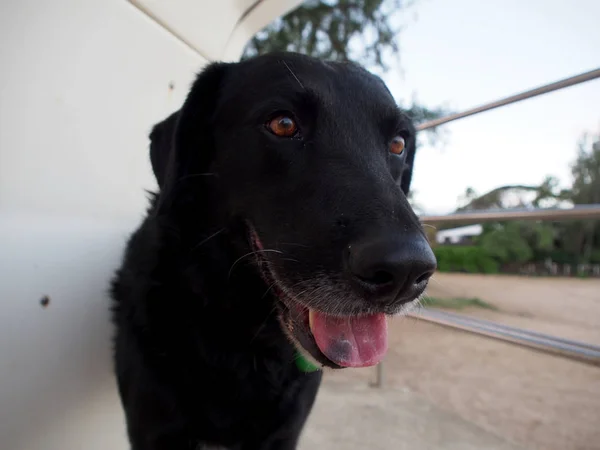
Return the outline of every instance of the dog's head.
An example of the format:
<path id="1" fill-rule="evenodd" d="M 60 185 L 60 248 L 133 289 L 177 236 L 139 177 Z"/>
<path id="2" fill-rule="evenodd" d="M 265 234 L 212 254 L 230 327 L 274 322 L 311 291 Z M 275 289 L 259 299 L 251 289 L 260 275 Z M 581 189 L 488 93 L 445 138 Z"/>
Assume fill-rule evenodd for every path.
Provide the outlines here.
<path id="1" fill-rule="evenodd" d="M 282 326 L 297 345 L 320 363 L 332 367 L 363 366 L 379 363 L 387 348 L 386 316 L 396 313 L 422 293 L 437 264 L 418 221 L 407 200 L 415 151 L 415 128 L 398 108 L 383 81 L 354 64 L 325 62 L 304 56 L 284 53 L 266 55 L 236 64 L 212 64 L 198 76 L 182 109 L 157 126 L 152 134 L 151 159 L 161 189 L 158 212 L 166 215 L 176 207 L 179 197 L 192 194 L 182 191 L 182 180 L 214 175 L 210 185 L 221 200 L 220 212 L 207 210 L 204 214 L 225 214 L 228 221 L 243 221 L 246 225 L 248 245 L 253 249 L 260 274 L 276 296 Z"/>

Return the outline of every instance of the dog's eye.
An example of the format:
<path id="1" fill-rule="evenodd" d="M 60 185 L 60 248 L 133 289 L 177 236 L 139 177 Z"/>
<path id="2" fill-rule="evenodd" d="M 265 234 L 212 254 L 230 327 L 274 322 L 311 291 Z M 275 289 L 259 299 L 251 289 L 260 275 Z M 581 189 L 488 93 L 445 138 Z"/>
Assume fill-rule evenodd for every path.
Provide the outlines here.
<path id="1" fill-rule="evenodd" d="M 400 155 L 404 151 L 405 147 L 405 139 L 401 136 L 397 136 L 392 139 L 392 140 L 390 144 L 390 151 L 395 154 Z"/>
<path id="2" fill-rule="evenodd" d="M 281 115 L 276 117 L 270 121 L 267 125 L 270 131 L 277 136 L 282 137 L 292 137 L 296 135 L 298 130 L 297 126 L 294 120 L 288 116 Z"/>

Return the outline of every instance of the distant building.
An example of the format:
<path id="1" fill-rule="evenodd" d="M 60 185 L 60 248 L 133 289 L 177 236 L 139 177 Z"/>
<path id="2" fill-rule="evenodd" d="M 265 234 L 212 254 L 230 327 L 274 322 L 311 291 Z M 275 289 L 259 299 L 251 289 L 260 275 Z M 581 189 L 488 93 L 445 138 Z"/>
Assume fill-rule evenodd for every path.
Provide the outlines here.
<path id="1" fill-rule="evenodd" d="M 436 242 L 439 244 L 471 244 L 474 237 L 481 235 L 483 229 L 482 225 L 476 224 L 477 225 L 472 225 L 438 231 L 436 234 Z"/>

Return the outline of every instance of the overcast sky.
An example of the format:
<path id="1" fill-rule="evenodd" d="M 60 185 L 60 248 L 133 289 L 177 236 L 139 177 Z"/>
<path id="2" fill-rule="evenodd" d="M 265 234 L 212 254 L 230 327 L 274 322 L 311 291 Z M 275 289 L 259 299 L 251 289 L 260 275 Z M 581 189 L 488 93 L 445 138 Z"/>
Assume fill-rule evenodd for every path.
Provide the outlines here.
<path id="1" fill-rule="evenodd" d="M 494 1 L 468 0 L 420 0 L 403 18 L 406 27 L 401 36 L 401 71 L 391 71 L 384 77 L 396 99 L 410 99 L 415 94 L 419 101 L 429 106 L 444 105 L 459 111 L 550 82 L 600 67 L 600 0 L 594 0 L 510 0 Z M 445 125 L 447 133 L 445 145 L 440 148 L 422 146 L 418 153 L 413 185 L 418 203 L 429 213 L 447 213 L 456 207 L 458 197 L 471 185 L 479 194 L 504 184 L 538 184 L 548 175 L 554 175 L 567 183 L 570 177 L 569 163 L 576 157 L 578 140 L 583 132 L 600 132 L 600 79 Z"/>

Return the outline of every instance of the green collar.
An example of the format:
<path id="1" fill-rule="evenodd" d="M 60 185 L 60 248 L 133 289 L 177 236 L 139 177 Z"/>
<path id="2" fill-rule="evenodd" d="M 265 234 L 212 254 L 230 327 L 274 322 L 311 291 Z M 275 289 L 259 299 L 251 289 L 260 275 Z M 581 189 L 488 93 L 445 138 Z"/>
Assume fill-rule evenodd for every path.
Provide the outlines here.
<path id="1" fill-rule="evenodd" d="M 303 372 L 308 373 L 320 370 L 320 367 L 316 366 L 312 362 L 305 358 L 303 354 L 297 351 L 295 361 L 296 366 L 299 370 Z"/>

